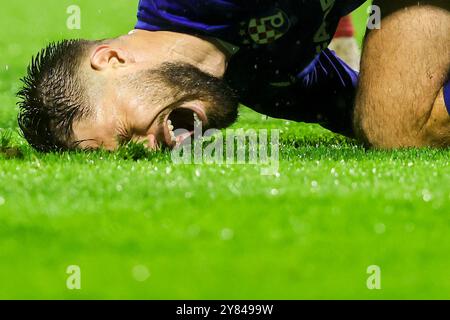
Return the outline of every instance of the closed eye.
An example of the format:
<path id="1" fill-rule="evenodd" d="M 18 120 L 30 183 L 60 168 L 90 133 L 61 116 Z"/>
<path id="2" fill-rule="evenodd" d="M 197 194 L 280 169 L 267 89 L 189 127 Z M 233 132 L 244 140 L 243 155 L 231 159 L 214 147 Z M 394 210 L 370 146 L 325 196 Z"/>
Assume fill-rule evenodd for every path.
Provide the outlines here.
<path id="1" fill-rule="evenodd" d="M 132 139 L 132 137 L 130 133 L 127 129 L 123 127 L 119 127 L 117 131 L 117 133 L 116 138 L 119 144 L 120 145 L 124 145 L 129 143 Z"/>

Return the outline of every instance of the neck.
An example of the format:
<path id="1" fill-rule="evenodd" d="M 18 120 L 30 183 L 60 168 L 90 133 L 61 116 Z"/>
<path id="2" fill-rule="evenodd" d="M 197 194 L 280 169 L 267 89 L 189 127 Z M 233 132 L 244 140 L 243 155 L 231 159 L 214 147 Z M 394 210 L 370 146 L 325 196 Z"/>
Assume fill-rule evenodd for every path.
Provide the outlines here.
<path id="1" fill-rule="evenodd" d="M 130 47 L 137 62 L 144 62 L 151 59 L 155 62 L 179 62 L 191 64 L 203 71 L 216 77 L 223 78 L 230 56 L 215 39 L 207 38 L 202 38 L 186 34 L 172 32 L 162 31 L 153 32 L 141 30 L 134 30 L 128 35 L 117 39 L 122 42 L 126 42 L 128 47 Z"/>

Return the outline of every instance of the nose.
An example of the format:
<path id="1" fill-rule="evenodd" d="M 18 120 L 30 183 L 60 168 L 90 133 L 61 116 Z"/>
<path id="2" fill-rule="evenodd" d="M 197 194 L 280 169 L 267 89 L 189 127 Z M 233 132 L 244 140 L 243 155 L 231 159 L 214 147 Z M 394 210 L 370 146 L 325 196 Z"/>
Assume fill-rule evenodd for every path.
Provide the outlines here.
<path id="1" fill-rule="evenodd" d="M 154 134 L 149 134 L 147 137 L 148 143 L 148 147 L 152 150 L 159 150 L 160 148 L 160 146 L 156 137 Z"/>

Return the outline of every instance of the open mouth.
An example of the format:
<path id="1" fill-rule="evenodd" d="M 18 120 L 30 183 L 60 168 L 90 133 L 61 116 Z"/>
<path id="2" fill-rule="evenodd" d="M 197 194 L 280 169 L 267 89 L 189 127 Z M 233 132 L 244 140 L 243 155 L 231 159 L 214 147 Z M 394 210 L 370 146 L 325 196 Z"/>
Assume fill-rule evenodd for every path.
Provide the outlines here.
<path id="1" fill-rule="evenodd" d="M 164 141 L 166 146 L 173 148 L 182 144 L 187 139 L 193 136 L 196 128 L 202 128 L 206 124 L 207 120 L 206 115 L 201 107 L 194 106 L 178 107 L 170 112 L 165 118 L 163 123 L 164 129 Z"/>

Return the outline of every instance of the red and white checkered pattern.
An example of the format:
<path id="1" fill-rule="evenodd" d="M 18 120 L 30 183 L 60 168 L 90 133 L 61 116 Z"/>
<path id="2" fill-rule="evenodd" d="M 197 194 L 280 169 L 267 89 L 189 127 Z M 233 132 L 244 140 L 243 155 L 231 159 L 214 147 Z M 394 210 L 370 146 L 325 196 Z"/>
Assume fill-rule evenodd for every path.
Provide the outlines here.
<path id="1" fill-rule="evenodd" d="M 276 40 L 283 34 L 276 30 L 271 26 L 270 22 L 266 21 L 265 22 L 261 19 L 253 19 L 249 25 L 248 32 L 250 36 L 256 43 L 261 44 L 268 44 Z"/>
<path id="2" fill-rule="evenodd" d="M 265 17 L 254 18 L 247 22 L 242 22 L 241 27 L 240 34 L 243 39 L 243 44 L 249 44 L 253 41 L 257 45 L 262 45 L 269 44 L 280 38 L 288 31 L 290 22 L 288 17 L 285 13 L 280 10 L 275 11 Z"/>

